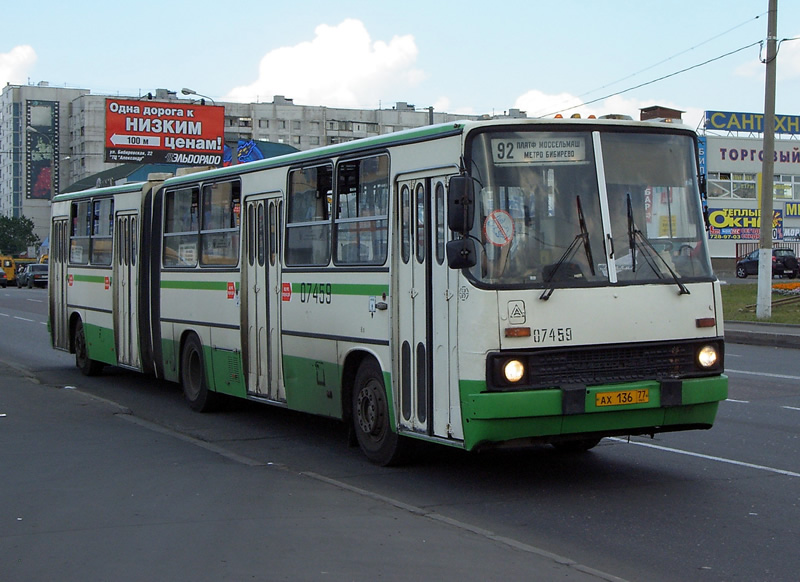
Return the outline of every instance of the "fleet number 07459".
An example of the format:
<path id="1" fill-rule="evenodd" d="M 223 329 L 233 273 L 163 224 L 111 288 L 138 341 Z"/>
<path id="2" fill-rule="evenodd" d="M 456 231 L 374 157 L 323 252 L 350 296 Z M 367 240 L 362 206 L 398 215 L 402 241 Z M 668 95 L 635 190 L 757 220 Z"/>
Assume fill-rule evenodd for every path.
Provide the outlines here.
<path id="1" fill-rule="evenodd" d="M 531 330 L 532 340 L 536 343 L 542 343 L 547 341 L 556 342 L 570 342 L 573 338 L 573 332 L 570 326 L 565 328 L 535 328 Z"/>
<path id="2" fill-rule="evenodd" d="M 308 303 L 312 302 L 320 304 L 330 304 L 332 300 L 332 283 L 300 283 L 300 297 L 301 303 Z"/>

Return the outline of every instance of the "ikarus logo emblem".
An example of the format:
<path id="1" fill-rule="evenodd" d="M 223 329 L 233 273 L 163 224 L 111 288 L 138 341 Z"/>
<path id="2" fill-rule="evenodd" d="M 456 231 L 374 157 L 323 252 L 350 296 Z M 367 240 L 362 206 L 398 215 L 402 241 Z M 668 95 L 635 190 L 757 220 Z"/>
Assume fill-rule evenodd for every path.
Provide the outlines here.
<path id="1" fill-rule="evenodd" d="M 526 315 L 524 303 L 523 301 L 510 301 L 508 304 L 508 313 L 509 323 L 513 325 L 520 325 L 526 323 Z"/>

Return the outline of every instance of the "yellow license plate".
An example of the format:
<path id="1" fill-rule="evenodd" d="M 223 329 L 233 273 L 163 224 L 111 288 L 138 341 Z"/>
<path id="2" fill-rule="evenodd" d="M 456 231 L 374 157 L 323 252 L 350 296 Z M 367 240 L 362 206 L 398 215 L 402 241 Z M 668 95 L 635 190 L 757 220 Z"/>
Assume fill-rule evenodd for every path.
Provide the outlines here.
<path id="1" fill-rule="evenodd" d="M 596 393 L 596 407 L 625 405 L 649 403 L 649 389 L 640 389 L 638 390 L 629 390 L 608 392 Z"/>

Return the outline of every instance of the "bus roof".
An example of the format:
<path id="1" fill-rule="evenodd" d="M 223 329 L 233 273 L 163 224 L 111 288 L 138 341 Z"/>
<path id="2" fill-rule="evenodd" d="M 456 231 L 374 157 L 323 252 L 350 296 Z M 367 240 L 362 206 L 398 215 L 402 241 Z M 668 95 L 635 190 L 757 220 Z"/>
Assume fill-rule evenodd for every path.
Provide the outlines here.
<path id="1" fill-rule="evenodd" d="M 382 135 L 365 138 L 282 155 L 243 164 L 205 170 L 166 178 L 165 185 L 177 185 L 202 179 L 213 179 L 287 165 L 291 165 L 322 158 L 345 155 L 367 150 L 441 138 L 466 133 L 479 128 L 493 126 L 546 126 L 550 128 L 571 126 L 578 127 L 596 126 L 639 127 L 643 129 L 652 129 L 656 127 L 694 133 L 693 129 L 683 124 L 654 121 L 634 121 L 629 119 L 557 118 L 503 118 L 505 119 L 464 120 L 409 129 Z M 121 185 L 56 195 L 52 201 L 62 201 L 89 196 L 129 192 L 140 190 L 145 182 L 134 182 Z"/>
<path id="2" fill-rule="evenodd" d="M 410 129 L 287 154 L 252 162 L 220 168 L 169 178 L 165 183 L 169 185 L 176 185 L 201 179 L 218 178 L 275 167 L 300 163 L 324 158 L 356 153 L 367 150 L 441 138 L 466 133 L 483 127 L 498 126 L 546 126 L 550 128 L 571 126 L 584 128 L 591 127 L 622 127 L 681 131 L 695 133 L 693 129 L 683 124 L 658 121 L 634 121 L 629 119 L 557 118 L 503 118 L 505 119 L 465 120 Z"/>
<path id="3" fill-rule="evenodd" d="M 199 178 L 214 177 L 224 177 L 228 175 L 255 171 L 327 157 L 338 156 L 357 152 L 364 150 L 429 140 L 457 134 L 463 132 L 464 122 L 449 123 L 415 128 L 321 147 L 282 155 L 261 160 L 179 176 L 174 177 L 167 180 L 167 184 L 178 184 L 184 182 L 195 181 Z"/>
<path id="4" fill-rule="evenodd" d="M 53 198 L 53 202 L 57 202 L 83 198 L 90 196 L 131 192 L 137 191 L 141 189 L 145 182 L 131 182 L 120 185 L 97 188 L 92 188 L 85 190 L 74 192 L 58 194 Z"/>

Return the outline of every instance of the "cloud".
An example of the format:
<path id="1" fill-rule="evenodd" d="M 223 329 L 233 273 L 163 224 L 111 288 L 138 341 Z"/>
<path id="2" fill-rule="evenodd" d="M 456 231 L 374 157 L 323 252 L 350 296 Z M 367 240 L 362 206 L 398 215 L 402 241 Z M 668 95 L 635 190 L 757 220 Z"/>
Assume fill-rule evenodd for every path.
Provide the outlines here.
<path id="1" fill-rule="evenodd" d="M 354 19 L 346 19 L 337 26 L 321 25 L 316 28 L 313 40 L 272 50 L 261 59 L 257 79 L 250 84 L 233 88 L 222 100 L 240 102 L 271 101 L 275 94 L 287 96 L 300 104 L 350 108 L 377 107 L 381 99 L 391 100 L 394 95 L 402 94 L 422 81 L 425 75 L 414 66 L 418 55 L 418 50 L 413 35 L 395 36 L 388 42 L 372 40 L 363 23 Z"/>
<path id="2" fill-rule="evenodd" d="M 776 69 L 777 77 L 781 80 L 793 80 L 800 79 L 800 40 L 793 40 L 791 41 L 785 41 L 780 44 Z M 798 36 L 793 37 L 798 39 Z"/>
<path id="3" fill-rule="evenodd" d="M 565 118 L 577 113 L 583 118 L 593 115 L 597 117 L 608 114 L 617 114 L 628 115 L 635 120 L 640 120 L 640 109 L 656 105 L 683 111 L 682 119 L 684 123 L 695 129 L 703 117 L 703 110 L 699 108 L 682 107 L 659 98 L 639 99 L 629 98 L 622 95 L 617 95 L 589 105 L 582 105 L 582 99 L 568 93 L 547 94 L 537 90 L 530 90 L 516 99 L 514 107 L 526 112 L 529 118 L 542 117 L 552 117 L 557 113 L 561 113 Z"/>
<path id="4" fill-rule="evenodd" d="M 548 94 L 538 90 L 530 90 L 516 99 L 514 104 L 514 108 L 526 111 L 529 117 L 551 117 L 556 113 L 560 112 L 566 117 L 574 113 L 580 113 L 583 118 L 591 114 L 597 114 L 593 111 L 583 106 L 576 108 L 582 101 L 577 97 L 568 93 Z"/>
<path id="5" fill-rule="evenodd" d="M 783 81 L 800 79 L 800 40 L 791 40 L 787 39 L 780 42 L 778 46 L 778 53 L 776 67 L 776 73 L 778 81 Z M 764 78 L 766 69 L 765 64 L 759 60 L 755 59 L 751 59 L 746 62 L 735 69 L 734 73 L 738 76 L 759 79 L 762 83 Z M 766 59 L 766 46 L 763 46 L 759 54 L 760 59 Z"/>
<path id="6" fill-rule="evenodd" d="M 25 82 L 28 75 L 28 71 L 35 63 L 37 59 L 37 55 L 32 47 L 28 45 L 21 45 L 13 48 L 10 52 L 4 53 L 0 53 L 0 86 L 4 86 L 8 83 L 17 84 L 21 84 Z"/>

